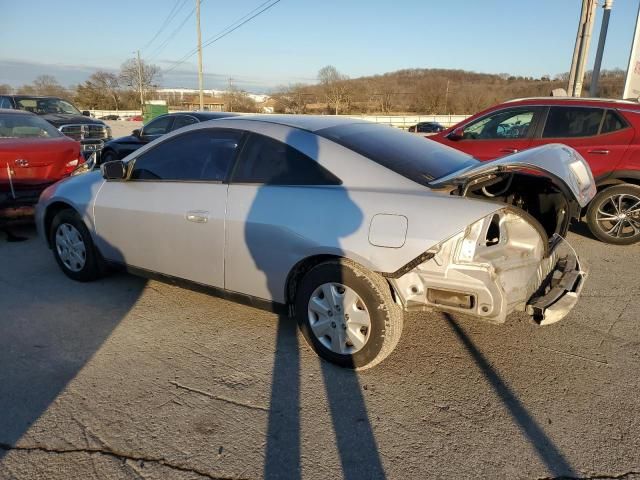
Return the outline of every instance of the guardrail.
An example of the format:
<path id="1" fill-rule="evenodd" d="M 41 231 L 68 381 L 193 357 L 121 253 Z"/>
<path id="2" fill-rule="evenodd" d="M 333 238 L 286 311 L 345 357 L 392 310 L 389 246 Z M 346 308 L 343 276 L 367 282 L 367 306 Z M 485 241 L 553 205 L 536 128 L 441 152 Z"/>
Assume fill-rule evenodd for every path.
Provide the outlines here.
<path id="1" fill-rule="evenodd" d="M 342 117 L 364 120 L 394 126 L 400 128 L 405 129 L 420 122 L 437 122 L 447 127 L 451 126 L 465 119 L 469 115 L 339 115 Z M 141 115 L 139 110 L 90 110 L 90 113 L 96 118 L 103 117 L 109 115 L 116 115 L 120 117 L 128 117 Z M 170 114 L 184 110 L 169 110 Z"/>

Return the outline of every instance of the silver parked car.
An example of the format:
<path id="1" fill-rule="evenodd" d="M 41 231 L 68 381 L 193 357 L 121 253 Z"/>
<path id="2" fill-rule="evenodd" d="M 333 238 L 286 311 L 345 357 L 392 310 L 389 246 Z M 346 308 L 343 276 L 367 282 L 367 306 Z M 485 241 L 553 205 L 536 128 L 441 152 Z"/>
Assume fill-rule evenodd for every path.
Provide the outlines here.
<path id="1" fill-rule="evenodd" d="M 594 180 L 584 159 L 572 149 L 561 145 L 549 145 L 484 163 L 453 149 L 389 127 L 356 120 L 327 117 L 273 115 L 223 119 L 187 126 L 147 145 L 122 160 L 103 164 L 102 169 L 59 182 L 43 192 L 35 214 L 38 227 L 66 276 L 83 282 L 99 277 L 108 265 L 123 265 L 133 272 L 168 279 L 272 308 L 289 306 L 308 342 L 322 358 L 344 366 L 363 367 L 378 364 L 395 348 L 402 330 L 403 310 L 446 311 L 501 324 L 512 311 L 527 311 L 538 324 L 552 323 L 564 317 L 576 303 L 585 276 L 575 255 L 563 239 L 570 222 L 595 194 Z"/>

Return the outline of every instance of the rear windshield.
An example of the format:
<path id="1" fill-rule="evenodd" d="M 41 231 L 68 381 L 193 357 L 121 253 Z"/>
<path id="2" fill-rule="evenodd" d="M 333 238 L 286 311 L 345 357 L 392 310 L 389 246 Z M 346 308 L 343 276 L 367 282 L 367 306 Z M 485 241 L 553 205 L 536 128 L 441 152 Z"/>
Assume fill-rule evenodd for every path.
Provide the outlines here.
<path id="1" fill-rule="evenodd" d="M 355 124 L 335 126 L 314 132 L 362 155 L 383 166 L 420 184 L 424 185 L 433 180 L 444 176 L 476 162 L 471 156 L 423 137 L 409 134 L 393 127 L 369 123 L 359 123 Z"/>
<path id="2" fill-rule="evenodd" d="M 62 135 L 56 128 L 41 118 L 34 115 L 26 114 L 0 114 L 0 138 L 52 138 L 61 137 Z"/>

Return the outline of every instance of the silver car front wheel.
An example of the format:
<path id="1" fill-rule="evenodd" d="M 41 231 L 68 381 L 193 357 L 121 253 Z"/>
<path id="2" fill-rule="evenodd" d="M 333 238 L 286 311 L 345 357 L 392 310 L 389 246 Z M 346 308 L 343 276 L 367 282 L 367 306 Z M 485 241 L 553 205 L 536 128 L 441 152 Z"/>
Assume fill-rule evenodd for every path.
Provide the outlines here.
<path id="1" fill-rule="evenodd" d="M 351 288 L 340 283 L 323 283 L 316 288 L 309 298 L 308 305 L 309 324 L 313 333 L 319 342 L 334 353 L 351 355 L 361 350 L 368 341 L 371 329 L 371 318 L 364 302 L 358 294 Z"/>
<path id="2" fill-rule="evenodd" d="M 54 217 L 48 229 L 49 233 L 49 243 L 52 249 L 56 261 L 66 275 L 74 280 L 86 282 L 97 279 L 106 271 L 106 267 L 102 262 L 93 244 L 90 232 L 78 213 L 71 209 L 65 209 L 58 212 Z"/>
<path id="3" fill-rule="evenodd" d="M 62 262 L 67 268 L 73 272 L 78 272 L 82 270 L 86 262 L 86 247 L 83 239 L 79 231 L 72 225 L 68 223 L 62 223 L 57 228 L 55 236 L 55 247 Z"/>

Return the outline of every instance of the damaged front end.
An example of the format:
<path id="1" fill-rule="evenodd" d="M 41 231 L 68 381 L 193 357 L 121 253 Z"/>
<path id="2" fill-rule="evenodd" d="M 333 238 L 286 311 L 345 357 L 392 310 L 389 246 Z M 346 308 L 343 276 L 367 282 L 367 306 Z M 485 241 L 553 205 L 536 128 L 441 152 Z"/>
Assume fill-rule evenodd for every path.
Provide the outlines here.
<path id="1" fill-rule="evenodd" d="M 543 229 L 524 212 L 507 207 L 475 222 L 464 231 L 430 249 L 426 254 L 429 258 L 401 277 L 389 279 L 406 310 L 438 310 L 466 314 L 494 323 L 503 323 L 508 315 L 515 311 L 527 311 L 538 324 L 548 324 L 559 320 L 567 314 L 576 302 L 585 277 L 575 255 L 562 238 L 556 235 L 549 241 Z"/>
<path id="2" fill-rule="evenodd" d="M 390 279 L 399 300 L 407 310 L 439 310 L 466 314 L 495 323 L 503 323 L 509 314 L 516 311 L 525 311 L 540 325 L 556 322 L 566 316 L 576 303 L 586 276 L 573 249 L 564 238 L 570 222 L 595 195 L 595 183 L 588 165 L 576 151 L 563 145 L 548 145 L 492 161 L 475 165 L 433 182 L 430 187 L 456 195 L 500 203 L 501 207 L 491 214 L 478 220 L 456 235 L 429 249 L 421 263 L 408 272 Z"/>

